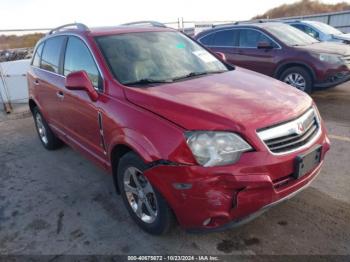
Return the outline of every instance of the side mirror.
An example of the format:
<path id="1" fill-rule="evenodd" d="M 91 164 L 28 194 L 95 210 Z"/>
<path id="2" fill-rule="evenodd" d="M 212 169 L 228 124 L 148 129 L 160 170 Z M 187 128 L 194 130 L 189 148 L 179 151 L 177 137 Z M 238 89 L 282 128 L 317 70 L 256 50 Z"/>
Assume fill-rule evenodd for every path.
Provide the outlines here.
<path id="1" fill-rule="evenodd" d="M 227 61 L 226 58 L 225 54 L 221 52 L 215 52 L 216 57 L 221 60 L 223 61 Z"/>
<path id="2" fill-rule="evenodd" d="M 93 86 L 89 78 L 87 73 L 84 71 L 75 71 L 77 72 L 73 72 L 68 75 L 67 75 L 65 83 L 66 88 L 70 90 L 83 90 L 87 92 L 89 96 L 92 101 L 97 101 L 98 97 L 98 93 L 97 92 Z"/>
<path id="3" fill-rule="evenodd" d="M 319 33 L 318 32 L 314 32 L 312 31 L 308 33 L 310 36 L 318 40 L 321 39 L 319 37 Z"/>
<path id="4" fill-rule="evenodd" d="M 257 48 L 260 49 L 273 49 L 273 47 L 271 43 L 266 41 L 261 41 L 263 42 L 259 42 L 257 45 Z"/>

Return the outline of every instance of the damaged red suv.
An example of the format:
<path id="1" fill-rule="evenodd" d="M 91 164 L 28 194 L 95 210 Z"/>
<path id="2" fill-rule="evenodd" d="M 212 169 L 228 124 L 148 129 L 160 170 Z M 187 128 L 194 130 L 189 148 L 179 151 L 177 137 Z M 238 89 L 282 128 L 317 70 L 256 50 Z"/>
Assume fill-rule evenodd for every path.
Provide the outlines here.
<path id="1" fill-rule="evenodd" d="M 81 24 L 64 26 L 52 31 L 37 44 L 28 77 L 30 97 L 29 103 L 40 139 L 45 148 L 51 150 L 58 148 L 63 142 L 78 150 L 113 175 L 115 185 L 131 216 L 140 227 L 152 234 L 164 234 L 176 220 L 186 230 L 220 230 L 239 225 L 252 219 L 270 207 L 291 197 L 309 185 L 319 172 L 329 145 L 326 131 L 316 106 L 308 95 L 277 80 L 245 69 L 230 66 L 183 34 L 152 21 L 148 27 L 145 23 L 127 25 L 111 28 L 90 29 Z"/>

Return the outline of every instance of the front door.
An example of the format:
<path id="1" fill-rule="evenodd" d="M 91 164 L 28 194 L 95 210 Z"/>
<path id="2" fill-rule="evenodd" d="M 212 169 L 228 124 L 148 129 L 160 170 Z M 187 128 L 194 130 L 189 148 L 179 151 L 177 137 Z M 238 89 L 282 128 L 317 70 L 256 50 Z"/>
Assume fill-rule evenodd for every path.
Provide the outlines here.
<path id="1" fill-rule="evenodd" d="M 65 76 L 72 72 L 84 70 L 87 73 L 93 85 L 100 93 L 99 101 L 93 102 L 85 91 L 81 90 L 71 90 L 65 89 L 64 94 L 64 100 L 63 107 L 64 115 L 63 119 L 68 139 L 72 141 L 76 146 L 90 157 L 92 157 L 99 162 L 104 162 L 106 159 L 105 149 L 103 143 L 101 143 L 101 135 L 99 121 L 99 107 L 103 94 L 102 80 L 101 75 L 89 49 L 85 43 L 79 38 L 75 36 L 70 36 L 68 39 L 64 57 L 63 72 Z"/>
<path id="2" fill-rule="evenodd" d="M 240 29 L 239 35 L 238 46 L 238 50 L 235 56 L 235 64 L 242 67 L 261 73 L 266 75 L 273 76 L 281 48 L 278 44 L 262 32 L 256 29 L 250 29 Z M 263 42 L 268 43 L 273 47 L 270 49 L 262 49 L 258 48 L 258 44 Z"/>

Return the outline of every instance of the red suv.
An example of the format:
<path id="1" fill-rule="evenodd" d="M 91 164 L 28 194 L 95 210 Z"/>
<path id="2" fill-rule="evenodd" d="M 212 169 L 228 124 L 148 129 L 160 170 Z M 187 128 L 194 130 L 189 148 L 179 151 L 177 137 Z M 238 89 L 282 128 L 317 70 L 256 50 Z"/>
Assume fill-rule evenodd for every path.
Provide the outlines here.
<path id="1" fill-rule="evenodd" d="M 153 234 L 164 234 L 176 219 L 183 228 L 194 231 L 201 230 L 217 230 L 239 225 L 250 220 L 270 207 L 292 196 L 309 185 L 319 172 L 329 145 L 325 129 L 318 111 L 311 98 L 302 92 L 272 78 L 227 64 L 183 34 L 151 22 L 153 26 L 131 25 L 109 28 L 89 29 L 81 24 L 59 28 L 51 32 L 37 44 L 28 77 L 30 96 L 29 103 L 41 142 L 46 149 L 56 149 L 64 142 L 75 148 L 113 175 L 115 185 L 133 219 L 146 231 Z"/>
<path id="2" fill-rule="evenodd" d="M 350 47 L 344 44 L 325 42 L 320 42 L 307 34 L 289 25 L 276 22 L 261 22 L 263 23 L 227 25 L 204 31 L 198 34 L 195 38 L 204 45 L 214 52 L 220 53 L 230 63 L 261 73 L 274 77 L 295 87 L 308 93 L 317 88 L 323 88 L 335 86 L 350 79 Z"/>

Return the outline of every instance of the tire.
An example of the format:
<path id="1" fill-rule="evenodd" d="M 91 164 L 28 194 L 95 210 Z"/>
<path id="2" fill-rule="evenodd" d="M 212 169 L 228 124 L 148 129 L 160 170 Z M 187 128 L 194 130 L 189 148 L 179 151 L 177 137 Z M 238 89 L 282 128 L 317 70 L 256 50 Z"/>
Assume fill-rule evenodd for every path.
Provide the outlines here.
<path id="1" fill-rule="evenodd" d="M 123 201 L 132 219 L 145 231 L 153 235 L 159 235 L 166 234 L 172 228 L 174 221 L 174 217 L 171 209 L 165 200 L 158 191 L 154 188 L 143 174 L 143 171 L 147 170 L 147 166 L 134 152 L 129 152 L 120 159 L 118 169 L 118 184 Z M 142 189 L 142 193 L 140 193 L 140 188 Z M 136 176 L 136 183 L 134 179 Z"/>
<path id="2" fill-rule="evenodd" d="M 43 146 L 48 150 L 54 150 L 62 146 L 62 142 L 52 131 L 48 125 L 46 121 L 37 107 L 35 107 L 32 112 L 33 112 L 33 116 L 37 132 L 40 140 Z"/>
<path id="3" fill-rule="evenodd" d="M 282 72 L 279 79 L 283 82 L 284 82 L 293 86 L 294 87 L 298 88 L 300 90 L 310 94 L 312 92 L 313 82 L 311 74 L 305 69 L 301 67 L 297 66 L 293 67 L 291 67 Z"/>

